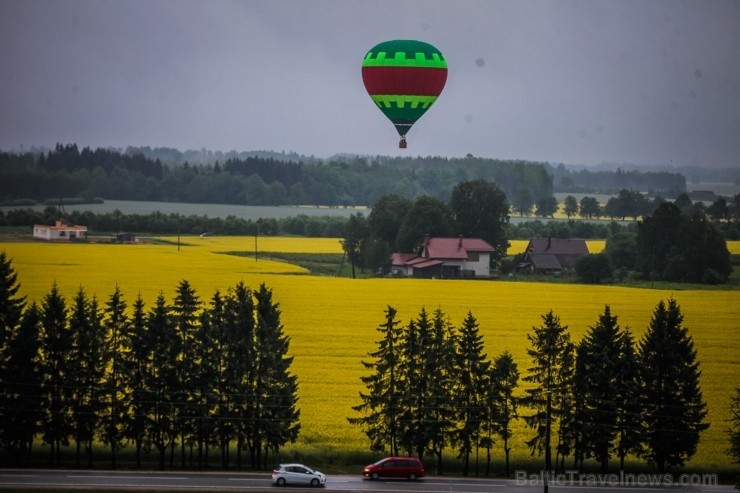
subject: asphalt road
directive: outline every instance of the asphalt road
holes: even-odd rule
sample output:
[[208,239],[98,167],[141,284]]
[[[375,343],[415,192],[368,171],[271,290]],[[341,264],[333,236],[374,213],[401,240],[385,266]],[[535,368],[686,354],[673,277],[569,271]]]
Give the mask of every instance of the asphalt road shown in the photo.
[[[257,474],[249,473],[204,473],[108,471],[30,470],[0,470],[0,489],[19,488],[126,490],[229,491],[237,490],[246,492],[277,491],[277,487],[272,486],[270,473]],[[362,492],[373,491],[398,493],[402,492],[513,493],[543,492],[544,486],[540,478],[533,477],[510,480],[496,479],[450,478],[428,477],[418,481],[392,480],[369,481],[359,476],[333,476],[328,476],[325,490]],[[735,491],[730,485],[713,485],[711,479],[695,477],[673,478],[669,487],[665,477],[636,477],[622,478],[616,477],[600,478],[591,476],[577,477],[572,475],[559,477],[549,482],[549,491],[560,493],[582,493],[590,491],[627,493],[661,491],[700,492],[730,492]],[[285,487],[279,491],[316,491],[309,488]]]

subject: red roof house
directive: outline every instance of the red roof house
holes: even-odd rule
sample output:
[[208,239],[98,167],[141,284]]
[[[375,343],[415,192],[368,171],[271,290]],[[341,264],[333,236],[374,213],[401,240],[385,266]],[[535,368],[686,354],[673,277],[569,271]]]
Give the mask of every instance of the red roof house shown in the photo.
[[495,250],[491,245],[479,238],[454,238],[426,237],[421,247],[419,254],[395,253],[391,256],[392,264],[392,274],[398,276],[460,278],[490,277],[490,256]]

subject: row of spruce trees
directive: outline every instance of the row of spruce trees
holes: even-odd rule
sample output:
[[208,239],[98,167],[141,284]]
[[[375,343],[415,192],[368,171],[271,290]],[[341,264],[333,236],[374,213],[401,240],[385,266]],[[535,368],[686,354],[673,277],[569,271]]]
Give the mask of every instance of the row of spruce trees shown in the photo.
[[397,455],[402,452],[421,457],[435,456],[437,473],[442,474],[444,450],[455,450],[463,463],[463,474],[468,474],[473,453],[477,476],[480,451],[485,450],[485,475],[489,474],[493,444],[500,440],[508,477],[513,421],[522,418],[534,433],[525,440],[533,455],[544,455],[546,471],[564,471],[568,466],[582,471],[586,458],[599,462],[604,473],[609,471],[609,460],[617,457],[621,471],[627,456],[642,458],[665,473],[667,467],[681,466],[695,454],[701,432],[707,428],[705,406],[699,384],[699,361],[676,300],[659,301],[644,336],[636,343],[629,328],[622,328],[608,304],[580,342],[572,342],[567,326],[551,311],[541,317],[543,323],[527,335],[530,345],[527,352],[532,362],[521,379],[528,384],[524,392],[517,392],[521,373],[508,350],[491,361],[484,352],[484,343],[477,320],[470,311],[457,330],[439,307],[431,315],[424,308],[404,326],[397,318],[397,310],[388,305],[376,349],[362,365],[370,372],[361,379],[367,390],[360,393],[360,403],[353,408],[359,415],[348,418],[351,423],[361,426],[375,451]]
[[220,451],[221,467],[243,467],[242,451],[247,451],[251,468],[264,467],[270,453],[277,453],[282,445],[295,441],[300,431],[296,376],[290,374],[289,339],[283,332],[279,305],[272,300],[272,291],[263,284],[255,291],[241,283],[223,293],[216,291],[208,304],[201,301],[189,282],[182,280],[170,305],[160,293],[153,306],[147,308],[139,295],[130,309],[118,286],[103,304],[80,288],[69,304],[54,285],[40,303],[28,303],[17,294],[20,286],[10,261],[4,252],[0,256],[0,445],[18,466],[30,463],[33,443],[39,439],[50,448],[50,465],[61,465],[63,448],[74,444],[77,467],[93,464],[93,444],[104,443],[110,451],[111,466],[116,467],[117,454],[127,443],[135,446],[137,466],[141,466],[142,452],[158,452],[160,467],[177,463],[178,449],[180,465],[208,466],[209,448]]
[[[35,439],[49,445],[51,465],[60,465],[62,448],[75,444],[77,466],[92,464],[94,442],[107,445],[114,468],[117,454],[126,443],[134,446],[138,465],[144,452],[157,451],[161,467],[175,465],[178,449],[180,465],[207,466],[211,447],[220,451],[221,467],[229,467],[233,450],[237,468],[243,465],[242,451],[248,452],[251,468],[264,467],[270,454],[296,439],[300,430],[296,377],[290,373],[289,339],[283,332],[279,306],[264,283],[255,291],[240,283],[222,294],[216,290],[209,303],[203,303],[187,280],[180,283],[170,305],[161,294],[149,309],[138,296],[130,309],[118,287],[103,304],[80,288],[70,305],[54,286],[39,304],[18,297],[19,284],[10,260],[0,253],[0,444],[19,465],[28,464]],[[477,474],[479,450],[486,450],[486,475],[490,471],[492,448],[500,438],[508,473],[513,421],[522,418],[534,432],[526,441],[533,454],[544,455],[546,470],[564,470],[569,456],[575,469],[582,469],[585,459],[595,459],[606,472],[611,458],[618,457],[622,470],[626,456],[643,458],[663,472],[669,467],[682,465],[695,454],[701,432],[709,426],[700,387],[697,355],[676,300],[659,301],[644,335],[637,343],[607,305],[580,343],[572,343],[568,329],[551,310],[528,335],[531,365],[521,379],[528,384],[523,393],[517,391],[521,373],[508,350],[489,361],[476,318],[470,312],[457,330],[440,308],[429,314],[424,308],[403,327],[391,305],[378,329],[382,336],[364,366],[371,372],[361,380],[367,387],[349,422],[362,426],[374,451],[437,457],[437,472],[442,474],[443,452],[455,449],[467,475],[473,453]]]

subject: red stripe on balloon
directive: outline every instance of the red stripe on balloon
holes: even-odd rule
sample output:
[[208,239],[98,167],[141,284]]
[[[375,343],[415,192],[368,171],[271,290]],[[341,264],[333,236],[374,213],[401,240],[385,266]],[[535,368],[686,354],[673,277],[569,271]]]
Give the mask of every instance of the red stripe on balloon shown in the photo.
[[447,74],[447,69],[422,67],[405,67],[373,66],[371,67],[362,67],[362,75],[365,86],[370,95],[385,94],[427,96],[439,96],[446,82]]

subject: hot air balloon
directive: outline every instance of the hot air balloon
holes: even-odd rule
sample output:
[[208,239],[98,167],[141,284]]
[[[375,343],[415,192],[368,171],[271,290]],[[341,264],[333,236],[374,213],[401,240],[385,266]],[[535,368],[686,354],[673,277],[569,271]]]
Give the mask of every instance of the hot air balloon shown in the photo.
[[430,44],[415,40],[392,40],[375,45],[366,55],[362,65],[362,76],[364,84],[371,98],[378,107],[395,126],[401,138],[399,144],[399,148],[406,148],[406,135],[412,126],[434,103],[444,87],[447,77],[447,63],[440,51]]

